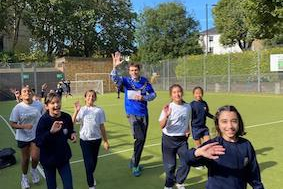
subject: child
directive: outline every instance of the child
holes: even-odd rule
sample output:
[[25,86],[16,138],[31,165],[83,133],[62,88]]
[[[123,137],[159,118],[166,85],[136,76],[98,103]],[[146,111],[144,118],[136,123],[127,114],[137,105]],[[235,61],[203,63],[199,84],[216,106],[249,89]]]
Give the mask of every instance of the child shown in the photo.
[[[163,133],[162,138],[162,147],[163,161],[164,167],[166,174],[166,180],[164,189],[172,189],[175,183],[178,189],[185,189],[184,182],[189,172],[190,168],[187,164],[185,160],[186,152],[188,148],[188,143],[187,141],[189,133],[191,120],[191,108],[190,104],[184,102],[182,98],[183,96],[183,88],[177,84],[173,84],[169,89],[172,102],[168,105],[164,107],[160,116],[159,120],[161,129]],[[178,154],[181,163],[175,175],[176,163],[176,155]]]
[[[227,105],[219,108],[215,117],[215,125],[219,136],[218,136],[213,139],[208,141],[208,145],[205,145],[196,149],[189,150],[188,156],[187,156],[189,165],[197,166],[200,165],[206,165],[208,169],[208,180],[206,185],[206,189],[246,189],[248,183],[255,189],[263,189],[264,187],[261,181],[260,174],[260,170],[256,159],[256,155],[253,146],[248,140],[241,137],[245,134],[243,121],[240,114],[234,106]],[[217,153],[222,156],[211,158],[209,154],[215,152],[215,150],[207,150],[208,147],[217,143],[225,148],[225,153]],[[208,160],[217,158],[216,160]]]
[[62,82],[59,82],[57,85],[57,89],[56,87],[55,91],[60,99],[60,101],[61,101],[64,90],[63,91],[63,87],[62,84],[63,86]]
[[193,89],[193,93],[194,97],[195,100],[190,103],[192,108],[192,134],[194,142],[196,147],[199,147],[201,144],[201,139],[205,140],[203,141],[205,142],[209,140],[210,138],[209,134],[209,130],[207,126],[206,125],[206,118],[207,116],[212,119],[215,117],[213,115],[209,113],[209,109],[207,104],[202,98],[203,94],[203,90],[202,88],[198,86]]
[[44,83],[41,87],[41,98],[44,98],[45,97],[45,93],[46,93],[48,87],[47,83]]
[[93,105],[97,98],[96,92],[93,90],[88,90],[85,94],[85,101],[86,105],[81,108],[79,102],[75,102],[75,111],[72,117],[73,122],[80,122],[80,145],[82,150],[84,161],[86,171],[87,181],[89,189],[95,189],[96,181],[93,176],[96,167],[99,150],[101,142],[101,136],[104,142],[103,145],[106,151],[109,149],[109,144],[108,142],[104,125],[105,120],[105,116],[104,112],[101,108]]
[[46,178],[47,186],[48,189],[56,189],[56,169],[57,169],[62,179],[64,189],[73,189],[72,181],[72,177],[69,160],[71,157],[71,150],[67,140],[71,139],[72,143],[76,141],[76,134],[73,128],[73,124],[72,119],[70,115],[61,111],[61,104],[60,97],[55,93],[48,93],[45,99],[45,104],[47,111],[40,119],[37,127],[36,134],[36,144],[40,149],[40,162],[43,167]]
[[120,93],[125,91],[123,91],[123,86],[115,86],[117,93],[117,98],[120,99]]
[[39,158],[39,150],[35,144],[35,135],[37,124],[40,118],[44,111],[43,105],[40,102],[32,100],[32,92],[29,87],[25,86],[18,93],[18,99],[22,99],[13,109],[10,116],[10,125],[16,129],[16,138],[18,146],[21,150],[21,165],[22,173],[21,186],[23,189],[30,188],[30,186],[27,175],[29,163],[31,157],[32,165],[31,173],[32,175],[32,181],[34,184],[39,182],[40,180],[37,169],[36,168],[38,164]]
[[20,91],[18,89],[14,88],[10,88],[10,92],[14,94],[16,102],[19,103],[21,102],[20,95]]

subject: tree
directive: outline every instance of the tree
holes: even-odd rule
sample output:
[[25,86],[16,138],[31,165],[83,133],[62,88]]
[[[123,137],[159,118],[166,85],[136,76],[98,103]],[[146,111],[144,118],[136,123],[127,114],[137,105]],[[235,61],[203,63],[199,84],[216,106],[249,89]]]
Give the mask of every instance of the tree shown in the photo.
[[0,31],[4,31],[7,32],[8,20],[9,16],[8,9],[8,4],[7,0],[3,0],[3,1],[1,0],[0,3],[0,18],[1,16],[0,23]]
[[189,54],[198,54],[202,52],[201,48],[198,42],[199,36],[198,28],[199,24],[193,17],[187,14],[184,5],[174,2],[164,3],[160,4],[155,8],[146,8],[143,12],[139,17],[137,25],[137,29],[136,33],[138,46],[138,56],[141,57],[141,61],[152,63],[159,61],[164,59],[175,58]]
[[245,20],[249,28],[250,34],[254,37],[258,39],[270,39],[274,37],[274,36],[278,34],[282,34],[283,24],[283,1],[281,0],[246,0],[243,5],[245,9],[246,15]]
[[246,50],[250,48],[253,40],[255,39],[250,35],[250,31],[248,26],[246,22],[245,21],[245,16],[244,12],[243,3],[246,0],[220,0],[214,8],[213,7],[213,12],[215,24],[217,31],[221,34],[220,39],[221,44],[231,46],[237,43],[242,50]]
[[58,32],[61,32],[60,24],[61,23],[55,22],[59,20],[55,18],[59,16],[59,12],[55,2],[52,3],[50,0],[45,0],[37,1],[29,0],[27,9],[26,13],[24,17],[24,22],[28,27],[31,32],[33,38],[38,48],[45,51],[50,58],[52,55],[59,43],[57,40]]
[[117,50],[128,52],[134,51],[134,32],[135,28],[132,22],[135,20],[136,14],[131,11],[131,4],[130,0],[79,0],[75,1],[71,0],[47,0],[37,1],[29,0],[29,9],[25,20],[35,38],[43,47],[47,47],[47,52],[49,55],[53,54],[57,55],[84,56],[89,57],[94,55],[99,56],[106,56]]
[[0,31],[3,31],[8,34],[13,36],[12,51],[14,51],[18,42],[19,33],[20,25],[22,22],[23,16],[25,12],[25,9],[27,5],[27,0],[1,0],[0,5],[0,14],[1,18],[0,25]]

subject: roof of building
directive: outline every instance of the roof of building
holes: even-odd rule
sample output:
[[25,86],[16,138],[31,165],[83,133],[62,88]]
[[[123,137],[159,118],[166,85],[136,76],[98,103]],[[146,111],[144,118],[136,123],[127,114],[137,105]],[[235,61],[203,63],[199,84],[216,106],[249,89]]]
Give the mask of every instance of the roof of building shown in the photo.
[[202,35],[206,35],[208,32],[208,35],[214,35],[219,33],[216,31],[216,27],[212,27],[214,28],[211,28],[207,30],[202,31],[200,34]]

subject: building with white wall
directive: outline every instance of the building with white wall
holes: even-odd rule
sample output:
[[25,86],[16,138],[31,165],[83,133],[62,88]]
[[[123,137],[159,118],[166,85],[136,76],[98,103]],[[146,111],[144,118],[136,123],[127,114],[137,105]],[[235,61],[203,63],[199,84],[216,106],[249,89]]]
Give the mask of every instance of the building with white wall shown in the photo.
[[200,42],[204,52],[215,54],[222,54],[229,53],[242,52],[242,51],[238,45],[236,44],[232,46],[223,46],[220,42],[220,37],[221,35],[217,33],[215,26],[214,28],[208,29],[208,31],[206,31],[206,30],[200,33]]

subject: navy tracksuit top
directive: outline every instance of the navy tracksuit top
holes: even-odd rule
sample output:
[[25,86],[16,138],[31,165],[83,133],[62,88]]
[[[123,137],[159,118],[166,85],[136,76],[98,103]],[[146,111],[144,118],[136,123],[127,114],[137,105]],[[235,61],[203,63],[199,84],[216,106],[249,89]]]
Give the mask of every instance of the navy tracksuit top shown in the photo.
[[[72,155],[70,147],[67,141],[71,136],[74,131],[72,120],[70,115],[61,111],[61,117],[57,118],[51,117],[47,111],[39,120],[36,132],[36,144],[40,149],[40,163],[44,166],[54,166],[56,167],[61,166],[68,162]],[[61,130],[56,133],[52,134],[51,135],[50,130],[54,122],[55,121],[63,121],[63,125]]]
[[213,114],[212,116],[209,112],[209,108],[206,102],[202,100],[200,101],[193,101],[190,103],[192,110],[192,128],[206,127],[206,116],[213,118]]
[[206,142],[208,143],[217,142],[225,148],[225,154],[220,156],[219,159],[214,160],[210,160],[206,158],[200,157],[196,158],[194,155],[195,149],[189,150],[187,156],[187,161],[189,165],[196,166],[205,165],[208,169],[208,180],[206,184],[206,189],[247,189],[247,182],[251,185],[253,189],[264,189],[260,176],[260,172],[255,153],[254,149],[251,143],[246,139],[239,137],[239,140],[236,142],[230,142],[226,141],[221,137],[217,137]]

